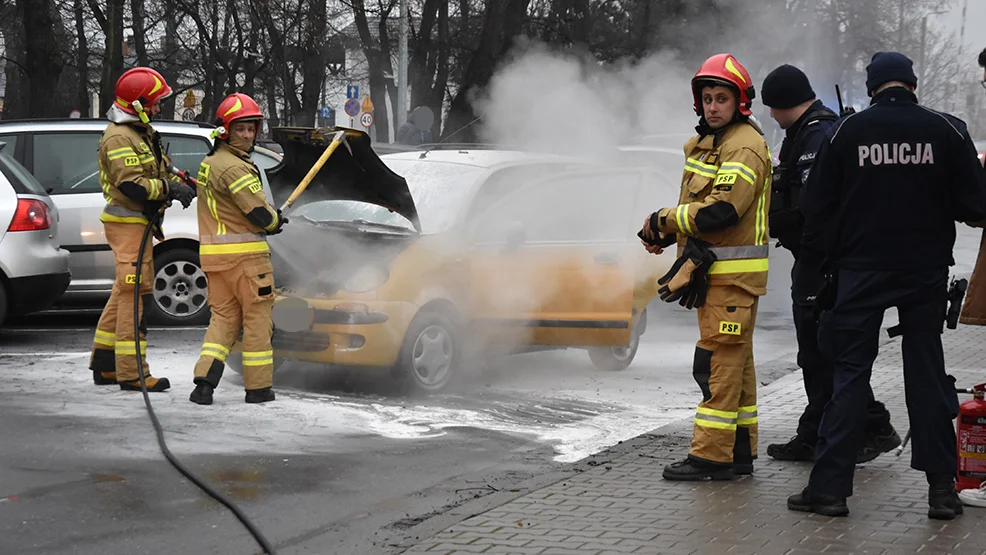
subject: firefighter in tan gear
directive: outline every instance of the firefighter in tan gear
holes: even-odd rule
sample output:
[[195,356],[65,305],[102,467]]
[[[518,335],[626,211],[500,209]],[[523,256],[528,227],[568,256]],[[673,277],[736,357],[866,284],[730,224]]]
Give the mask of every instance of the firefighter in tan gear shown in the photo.
[[[158,133],[150,126],[150,120],[160,112],[160,102],[172,94],[172,90],[157,71],[142,67],[129,70],[120,77],[115,88],[116,100],[106,115],[110,121],[101,138],[98,149],[99,180],[107,203],[99,219],[103,222],[106,239],[114,254],[116,270],[112,292],[98,322],[89,366],[97,385],[119,384],[121,389],[141,391],[136,356],[140,356],[148,391],[159,392],[170,388],[168,378],[152,378],[146,360],[146,328],[144,324],[143,306],[149,296],[153,279],[151,241],[149,236],[140,274],[141,301],[139,305],[139,354],[134,335],[134,289],[136,281],[138,251],[148,222],[168,201],[179,200],[187,209],[196,193],[178,177],[169,173],[171,162],[163,150]],[[153,231],[156,238],[163,239],[159,222]]]
[[272,323],[271,314],[275,295],[273,273],[266,235],[278,233],[287,220],[267,202],[257,168],[250,158],[263,115],[256,102],[246,94],[233,93],[218,106],[214,149],[202,162],[198,176],[199,194],[198,214],[201,266],[208,276],[211,319],[194,372],[195,389],[189,397],[192,402],[205,405],[212,404],[214,390],[219,384],[230,350],[242,332],[242,364],[247,403],[260,403],[275,400],[272,389],[273,353],[271,345]]
[[676,240],[680,256],[669,273],[659,280],[662,299],[697,307],[700,336],[694,356],[693,374],[704,395],[695,413],[693,443],[686,459],[666,466],[663,476],[670,480],[730,480],[737,474],[751,474],[757,453],[757,429],[756,382],[753,354],[753,334],[759,296],[766,294],[769,245],[767,223],[771,170],[769,149],[749,110],[756,92],[748,71],[730,54],[720,54],[707,59],[692,80],[696,112],[700,117],[698,133],[683,146],[686,160],[678,206],[658,210],[646,219],[641,234],[649,251],[657,254]]

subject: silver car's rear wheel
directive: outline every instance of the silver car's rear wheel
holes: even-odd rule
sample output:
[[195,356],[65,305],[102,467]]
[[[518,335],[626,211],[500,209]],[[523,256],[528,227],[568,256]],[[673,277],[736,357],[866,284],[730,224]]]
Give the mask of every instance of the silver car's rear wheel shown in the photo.
[[199,265],[198,253],[188,249],[173,249],[154,257],[155,274],[151,293],[153,300],[152,306],[144,308],[149,312],[150,320],[156,323],[170,325],[198,325],[207,324],[209,319],[208,301],[208,284],[206,275]]

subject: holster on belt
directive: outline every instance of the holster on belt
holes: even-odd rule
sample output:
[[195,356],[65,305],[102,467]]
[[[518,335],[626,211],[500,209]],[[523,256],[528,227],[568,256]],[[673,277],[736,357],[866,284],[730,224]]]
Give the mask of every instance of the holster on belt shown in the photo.
[[717,259],[716,255],[712,252],[709,244],[693,237],[689,237],[681,254],[666,274],[657,280],[661,287],[658,291],[660,298],[667,303],[678,301],[680,305],[686,308],[701,307],[704,303],[709,284],[708,272],[712,265]]

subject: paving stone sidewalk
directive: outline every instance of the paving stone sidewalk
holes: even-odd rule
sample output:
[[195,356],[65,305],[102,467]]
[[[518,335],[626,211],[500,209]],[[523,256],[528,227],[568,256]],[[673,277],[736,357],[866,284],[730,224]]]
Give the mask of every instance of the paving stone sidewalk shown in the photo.
[[[664,481],[661,475],[664,466],[686,454],[691,438],[691,419],[666,426],[644,437],[635,447],[609,460],[596,456],[585,470],[534,492],[518,493],[515,499],[478,515],[465,514],[462,521],[404,552],[410,554],[440,554],[463,553],[600,555],[634,553],[795,555],[809,553],[879,554],[914,553],[986,554],[986,509],[966,507],[964,515],[951,522],[928,520],[925,475],[909,468],[910,446],[899,458],[889,453],[856,468],[854,496],[849,499],[850,515],[845,518],[832,518],[786,510],[786,498],[806,485],[810,465],[806,463],[781,463],[765,455],[767,443],[784,442],[796,432],[797,420],[806,403],[800,371],[778,380],[759,391],[760,453],[754,475],[731,482],[692,483]],[[961,326],[956,330],[946,330],[944,337],[947,367],[962,388],[986,381],[986,328]],[[895,426],[903,437],[908,427],[901,368],[900,339],[888,340],[882,347],[874,369],[872,384],[876,396],[890,408]],[[960,403],[970,397],[960,394]]]

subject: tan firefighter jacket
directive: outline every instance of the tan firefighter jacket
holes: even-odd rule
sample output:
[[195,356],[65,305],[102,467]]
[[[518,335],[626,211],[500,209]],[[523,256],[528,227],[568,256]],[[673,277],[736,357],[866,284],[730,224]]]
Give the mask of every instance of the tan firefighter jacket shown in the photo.
[[[259,171],[246,152],[235,148],[226,143],[220,143],[216,151],[202,161],[198,175],[198,206],[197,210],[200,239],[200,260],[203,271],[226,271],[246,259],[269,257],[269,249],[266,239],[266,232],[273,231],[278,225],[278,213],[267,201],[259,175]],[[262,226],[261,222],[270,222]]]
[[710,243],[717,258],[709,272],[710,285],[737,285],[753,295],[760,296],[766,293],[769,246],[767,219],[772,165],[768,147],[761,133],[749,122],[738,122],[713,135],[695,136],[683,145],[686,159],[678,206],[658,211],[657,223],[650,224],[663,232],[677,234],[679,256],[689,235]]
[[[168,173],[171,162],[154,137],[155,133],[150,126],[140,123],[109,123],[101,138],[98,149],[98,164],[100,175],[100,184],[107,203],[100,217],[101,222],[147,225],[149,217],[169,198],[169,182],[177,178]],[[154,233],[159,239],[163,238],[158,227]]]

